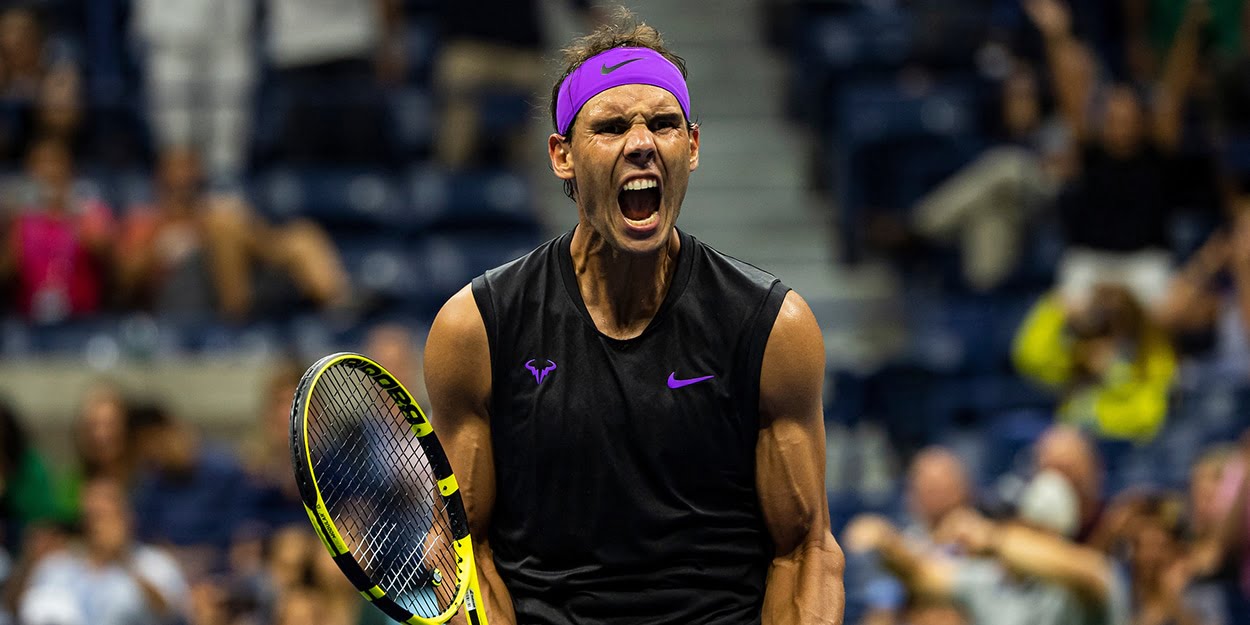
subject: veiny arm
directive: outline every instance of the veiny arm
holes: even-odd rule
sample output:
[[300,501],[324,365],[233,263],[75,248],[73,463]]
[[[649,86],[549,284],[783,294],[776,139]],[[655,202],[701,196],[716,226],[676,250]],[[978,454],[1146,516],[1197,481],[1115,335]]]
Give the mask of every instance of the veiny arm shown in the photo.
[[822,332],[806,303],[794,291],[788,294],[773,327],[763,357],[760,394],[761,428],[756,450],[757,482],[764,519],[775,545],[775,557],[768,571],[762,616],[764,625],[839,625],[842,621],[844,603],[842,551],[831,534],[824,479],[825,441],[821,392],[825,364]]
[[448,301],[436,317],[428,336],[425,353],[425,379],[430,402],[432,423],[454,469],[468,516],[481,589],[487,616],[491,625],[516,625],[511,598],[495,567],[489,539],[489,531],[495,494],[495,476],[488,409],[492,383],[488,340],[484,324],[470,287],[466,286]]

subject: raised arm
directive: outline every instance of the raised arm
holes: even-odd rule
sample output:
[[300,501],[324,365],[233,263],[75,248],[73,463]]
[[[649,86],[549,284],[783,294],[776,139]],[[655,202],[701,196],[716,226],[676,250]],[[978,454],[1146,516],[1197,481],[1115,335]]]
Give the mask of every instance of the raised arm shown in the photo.
[[495,478],[488,409],[492,383],[488,340],[484,324],[470,287],[466,286],[448,301],[436,317],[428,336],[425,353],[425,380],[430,401],[432,423],[456,474],[469,521],[479,579],[487,615],[493,625],[515,625],[516,621],[511,598],[496,570],[489,540],[489,530],[495,494]]
[[1077,141],[1085,139],[1089,134],[1087,109],[1092,85],[1092,65],[1088,50],[1073,36],[1070,11],[1062,0],[1022,0],[1024,10],[1043,36],[1054,91],[1059,110]]
[[910,544],[888,520],[875,515],[861,515],[849,523],[844,534],[844,539],[850,552],[874,552],[881,558],[881,563],[901,581],[913,595],[930,600],[945,601],[953,600],[957,566],[947,559],[930,555]]
[[1234,219],[1230,266],[1235,288],[1236,299],[1239,313],[1246,332],[1250,335],[1250,201],[1243,201],[1244,205]]
[[1171,49],[1165,63],[1153,109],[1153,131],[1155,142],[1160,148],[1171,150],[1179,144],[1183,128],[1184,108],[1199,56],[1201,31],[1209,18],[1209,9],[1205,2],[1190,0],[1183,21],[1177,32]]
[[825,442],[821,393],[825,361],[822,333],[808,305],[793,291],[786,296],[765,348],[760,385],[761,427],[756,451],[757,483],[764,518],[775,545],[775,557],[768,571],[762,621],[764,625],[839,625],[842,621],[844,601],[842,578],[844,564],[842,552],[831,533],[824,478]]
[[940,539],[949,540],[962,544],[971,552],[997,558],[1005,567],[1025,576],[1043,579],[1065,586],[1092,604],[1103,605],[1109,600],[1111,568],[1107,558],[1095,549],[1073,543],[1061,537],[1013,523],[995,523],[970,510],[958,510],[949,515],[938,532]]

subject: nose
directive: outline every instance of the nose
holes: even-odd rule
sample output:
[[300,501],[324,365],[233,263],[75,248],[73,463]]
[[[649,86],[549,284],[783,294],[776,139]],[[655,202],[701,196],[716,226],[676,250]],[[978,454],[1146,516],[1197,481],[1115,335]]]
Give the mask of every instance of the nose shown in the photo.
[[625,156],[631,163],[644,166],[648,164],[656,157],[656,147],[653,132],[643,124],[635,124],[629,131],[626,139]]

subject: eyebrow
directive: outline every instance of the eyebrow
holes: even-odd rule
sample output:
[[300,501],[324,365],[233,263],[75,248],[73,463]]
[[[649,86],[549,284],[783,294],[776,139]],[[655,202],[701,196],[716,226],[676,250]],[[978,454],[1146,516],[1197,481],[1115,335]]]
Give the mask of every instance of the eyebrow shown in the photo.
[[660,113],[653,116],[650,121],[655,122],[670,122],[676,125],[681,125],[683,118],[681,114],[674,112],[663,112],[665,113]]
[[[627,126],[630,122],[630,118],[624,115],[619,114],[615,114],[610,116],[597,119],[588,120],[589,124],[592,128],[601,128],[618,124]],[[652,115],[648,120],[648,124],[659,122],[670,122],[676,125],[681,125],[683,115],[677,112],[666,111]]]

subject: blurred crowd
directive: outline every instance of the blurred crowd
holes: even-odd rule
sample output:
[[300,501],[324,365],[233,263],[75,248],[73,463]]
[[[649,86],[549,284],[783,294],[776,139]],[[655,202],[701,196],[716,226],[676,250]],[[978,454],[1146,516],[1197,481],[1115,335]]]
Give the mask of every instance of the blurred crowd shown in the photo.
[[[30,625],[131,625],[184,623],[188,625],[291,625],[315,622],[330,625],[386,624],[387,619],[364,601],[325,553],[302,509],[289,460],[289,410],[303,365],[280,361],[269,367],[250,434],[237,446],[212,439],[173,411],[167,398],[146,396],[102,380],[82,396],[73,423],[74,459],[69,463],[51,463],[26,435],[12,406],[0,405],[0,610],[0,622]],[[406,326],[382,325],[371,330],[362,349],[386,361],[395,373],[415,382],[421,378],[416,338]]]
[[[904,505],[865,506],[869,487],[835,512],[835,528],[848,553],[848,621],[876,625],[1165,625],[1236,625],[1250,622],[1250,358],[1250,12],[1243,0],[773,0],[780,43],[795,47],[797,114],[822,143],[813,160],[836,195],[848,254],[883,256],[898,269],[915,318],[959,298],[973,310],[963,361],[922,371],[892,369],[857,386],[837,383],[828,416],[832,449],[863,444],[857,424],[880,425],[900,466]],[[275,165],[349,165],[394,172],[420,161],[454,172],[518,160],[525,124],[498,128],[499,110],[542,100],[545,35],[539,0],[471,3],[395,0],[32,0],[0,2],[0,285],[6,314],[40,325],[143,310],[163,318],[244,322],[307,311],[350,312],[361,300],[331,231],[318,221],[265,214],[248,186],[257,173]],[[24,436],[21,416],[0,405],[0,511],[3,515],[0,616],[31,625],[178,623],[213,625],[380,622],[321,552],[295,497],[286,448],[287,414],[299,368],[274,365],[253,435],[236,447],[209,440],[161,399],[103,383],[84,395],[74,422],[75,461],[60,471]],[[398,143],[387,102],[413,88],[434,94],[428,143]],[[413,337],[401,327],[375,331],[366,350],[408,381]],[[101,193],[83,181],[140,171],[138,193]],[[602,18],[588,0],[571,0],[584,26]],[[811,72],[812,47],[828,56],[826,73]],[[1232,406],[1203,417],[1209,395]],[[863,471],[882,462],[862,445]],[[846,485],[829,480],[835,500]]]
[[[17,0],[0,3],[0,279],[8,313],[42,325],[103,314],[142,311],[168,317],[236,322],[286,316],[299,311],[340,311],[351,305],[353,292],[338,251],[323,225],[304,219],[276,219],[257,210],[249,184],[255,174],[276,166],[358,166],[398,172],[416,163],[430,163],[447,171],[464,171],[489,165],[517,167],[516,153],[544,86],[542,7],[539,1],[462,4],[397,0],[231,0]],[[521,111],[509,125],[483,130],[484,111],[502,100]],[[117,172],[140,173],[139,188],[116,194],[83,181],[109,180]],[[431,135],[400,146],[402,120],[427,113],[416,125],[431,128]],[[585,0],[568,2],[590,26],[602,15]],[[413,106],[391,106],[411,92],[433,101],[432,111]]]
[[[861,466],[857,483],[830,485],[836,526],[850,518],[838,536],[848,551],[848,621],[874,625],[1043,624],[1223,625],[1250,622],[1250,401],[1250,170],[1247,166],[1250,6],[1240,0],[1000,0],[944,2],[803,2],[775,3],[792,12],[795,62],[807,69],[794,86],[799,119],[833,139],[818,145],[816,163],[829,168],[849,258],[883,258],[896,269],[910,302],[972,318],[966,328],[929,324],[924,310],[904,312],[916,337],[934,332],[942,359],[905,352],[867,377],[841,376],[832,401],[856,401],[831,429],[867,441],[856,429],[884,425],[886,454],[895,453],[906,494],[900,503]],[[872,451],[831,452],[878,466]],[[1228,408],[1206,412],[1193,406],[1222,396]],[[1001,345],[1004,363],[976,355]],[[1007,326],[1007,340],[996,343],[997,324]],[[1189,475],[1176,476],[1178,459]]]

